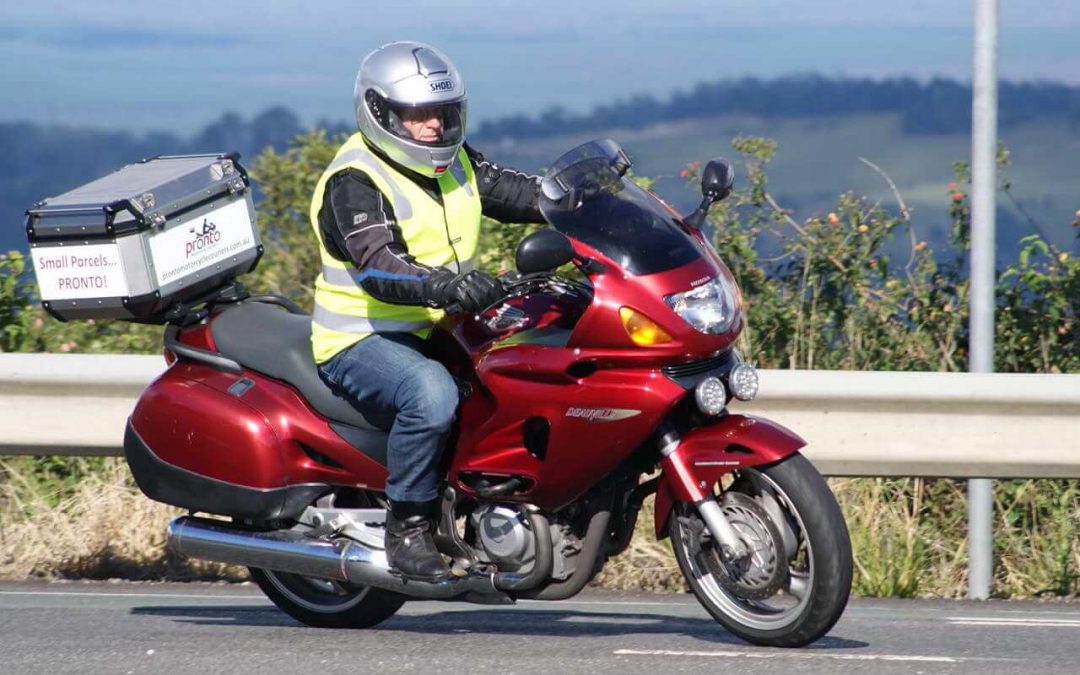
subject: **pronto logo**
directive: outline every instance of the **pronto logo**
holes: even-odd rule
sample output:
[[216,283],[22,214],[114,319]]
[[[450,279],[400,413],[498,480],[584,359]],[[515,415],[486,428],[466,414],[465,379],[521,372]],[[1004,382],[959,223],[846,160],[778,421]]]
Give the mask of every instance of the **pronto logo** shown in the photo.
[[214,223],[204,218],[201,228],[197,226],[190,228],[189,232],[195,236],[186,242],[185,247],[185,258],[189,258],[193,255],[197,254],[210,248],[216,244],[221,240],[221,233]]
[[455,82],[451,79],[443,79],[435,81],[429,83],[430,92],[437,93],[453,91],[455,87]]
[[590,408],[572,407],[567,409],[566,417],[587,419],[590,422],[602,423],[618,421],[633,417],[641,413],[641,410],[606,408]]

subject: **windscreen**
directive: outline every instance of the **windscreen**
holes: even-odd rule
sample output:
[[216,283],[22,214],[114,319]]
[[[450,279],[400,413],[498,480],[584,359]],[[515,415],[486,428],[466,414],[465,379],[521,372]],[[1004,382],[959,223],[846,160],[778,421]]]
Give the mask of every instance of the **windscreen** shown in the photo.
[[648,192],[624,176],[630,164],[625,154],[614,142],[606,140],[587,143],[568,152],[555,163],[542,181],[541,213],[554,228],[604,253],[630,274],[646,275],[665,271],[688,264],[702,255],[697,243],[685,230],[671,211]]

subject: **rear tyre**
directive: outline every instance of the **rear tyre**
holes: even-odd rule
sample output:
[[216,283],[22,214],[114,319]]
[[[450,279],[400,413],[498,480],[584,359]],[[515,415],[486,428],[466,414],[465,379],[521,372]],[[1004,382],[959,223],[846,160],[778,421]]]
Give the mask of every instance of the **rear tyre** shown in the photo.
[[[406,596],[382,589],[366,586],[359,586],[332,580],[249,567],[250,576],[278,608],[306,625],[324,628],[366,628],[374,626],[391,617],[408,600]],[[315,505],[355,508],[370,508],[384,505],[374,493],[338,490],[335,494],[323,498]]]
[[366,628],[374,626],[393,616],[406,600],[406,596],[371,587],[357,587],[330,580],[314,578],[256,568],[248,568],[253,580],[277,607],[299,621],[309,626],[324,628]]
[[738,565],[722,562],[716,547],[693,505],[680,503],[671,523],[672,544],[679,565],[694,595],[710,614],[729,631],[753,644],[780,647],[802,647],[820,638],[837,622],[847,603],[852,579],[852,554],[848,530],[838,505],[826,482],[807,459],[798,453],[770,466],[741,469],[717,499],[732,524],[753,551],[749,561]]

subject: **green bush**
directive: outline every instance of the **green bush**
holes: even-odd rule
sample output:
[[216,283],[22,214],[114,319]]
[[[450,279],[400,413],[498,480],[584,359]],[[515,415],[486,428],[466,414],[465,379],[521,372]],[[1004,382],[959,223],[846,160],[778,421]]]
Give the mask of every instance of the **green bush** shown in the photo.
[[35,315],[33,287],[29,279],[25,255],[17,251],[12,251],[6,254],[0,254],[0,330],[0,352],[31,351],[30,337],[34,330],[33,324]]
[[[777,146],[765,138],[737,138],[733,145],[743,158],[748,183],[712,211],[715,244],[739,280],[748,303],[748,328],[742,342],[743,350],[763,366],[773,368],[966,371],[969,284],[964,269],[971,215],[964,187],[970,178],[964,164],[956,165],[957,181],[943,188],[943,197],[950,199],[951,252],[938,256],[921,240],[899,191],[900,213],[894,213],[851,193],[841,195],[833,211],[799,221],[770,195],[765,167]],[[1001,372],[1077,372],[1080,368],[1080,343],[1072,329],[1080,310],[1080,262],[1036,236],[1026,238],[1018,260],[1006,266],[997,277],[996,369]],[[898,238],[906,243],[906,254],[895,260],[887,251],[895,250]],[[696,181],[698,166],[689,164],[683,175]],[[778,252],[763,258],[763,240]],[[1007,167],[1007,155],[1001,154],[1001,169]]]

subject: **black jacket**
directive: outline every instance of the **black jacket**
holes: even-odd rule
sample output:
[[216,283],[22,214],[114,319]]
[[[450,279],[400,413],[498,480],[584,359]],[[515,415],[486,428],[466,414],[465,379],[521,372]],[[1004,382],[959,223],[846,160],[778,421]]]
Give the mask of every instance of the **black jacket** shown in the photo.
[[[429,304],[423,293],[424,282],[433,269],[416,261],[409,253],[389,202],[364,172],[348,168],[333,175],[328,182],[318,219],[325,248],[336,260],[353,263],[360,272],[359,279],[362,288],[378,300],[398,304]],[[496,165],[466,144],[465,149],[476,176],[483,214],[502,222],[544,223],[538,208],[539,177]],[[441,204],[442,200],[436,180],[404,169],[398,169]]]

